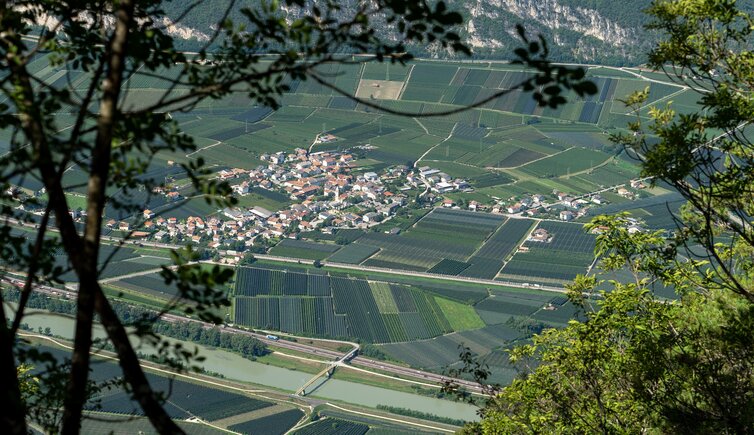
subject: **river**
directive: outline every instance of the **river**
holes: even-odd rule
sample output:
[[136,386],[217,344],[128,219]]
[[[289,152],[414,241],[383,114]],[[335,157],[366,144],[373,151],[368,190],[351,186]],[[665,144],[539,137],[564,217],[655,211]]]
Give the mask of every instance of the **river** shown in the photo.
[[[335,379],[329,379],[308,397],[336,400],[371,407],[375,407],[381,404],[406,408],[448,417],[467,420],[478,420],[476,413],[477,408],[467,404],[460,403]],[[306,373],[272,366],[248,360],[234,353],[218,349],[212,349],[193,343],[170,339],[181,344],[188,349],[199,348],[200,354],[206,358],[200,365],[209,371],[221,374],[227,379],[267,386],[294,392],[313,375]],[[44,311],[29,309],[23,321],[34,330],[49,327],[54,335],[69,338],[73,338],[74,324],[73,318]],[[106,338],[103,328],[96,326],[93,334],[95,338]],[[142,345],[137,350],[142,353],[150,354],[155,352],[153,348]],[[133,343],[138,346],[138,341],[134,336]]]

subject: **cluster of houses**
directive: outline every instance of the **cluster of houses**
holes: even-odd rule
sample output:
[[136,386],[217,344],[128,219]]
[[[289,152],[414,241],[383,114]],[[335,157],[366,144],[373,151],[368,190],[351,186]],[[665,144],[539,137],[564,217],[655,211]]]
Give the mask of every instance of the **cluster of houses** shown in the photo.
[[[558,200],[547,203],[547,198],[542,194],[527,195],[519,199],[511,200],[508,204],[501,203],[492,207],[491,212],[496,213],[520,214],[530,217],[543,217],[554,213],[557,218],[563,221],[572,221],[586,215],[591,207],[597,205],[604,205],[609,202],[600,194],[576,196],[555,190],[552,196]],[[642,180],[636,179],[630,182],[631,189],[622,186],[615,189],[615,193],[624,198],[632,200],[636,199],[638,190],[646,188],[646,184]]]
[[[403,165],[393,166],[377,172],[362,172],[354,170],[354,156],[346,152],[311,152],[297,147],[292,153],[280,152],[261,155],[260,159],[264,164],[250,170],[236,168],[220,170],[216,177],[228,182],[237,196],[242,197],[253,192],[272,195],[283,195],[294,203],[281,210],[268,210],[259,206],[226,208],[211,217],[192,216],[182,220],[172,217],[156,217],[153,210],[142,210],[142,223],[133,237],[152,237],[157,241],[178,238],[204,244],[211,248],[252,246],[257,239],[274,239],[314,230],[331,233],[338,228],[353,228],[366,229],[388,219],[409,202],[405,190],[424,189],[424,195],[438,201],[437,195],[458,191],[470,191],[471,187],[466,180],[452,177],[438,169],[427,166],[413,168]],[[565,221],[572,221],[586,214],[591,206],[607,204],[605,198],[598,194],[578,197],[554,190],[552,197],[539,194],[527,195],[492,204],[481,204],[474,200],[463,203],[469,210],[534,217],[552,217]],[[642,180],[632,180],[629,187],[618,187],[614,193],[633,200],[637,190],[646,187]],[[155,189],[154,193],[164,195],[169,201],[183,198],[177,189],[169,187]],[[533,242],[549,242],[553,237],[544,230],[538,229],[527,238]],[[106,224],[111,230],[130,231],[130,222],[109,219]],[[453,199],[446,197],[441,201],[444,207],[459,207]],[[331,138],[321,137],[321,141],[326,142]]]
[[[644,229],[644,224],[641,220],[636,218],[628,217],[626,220],[626,226],[625,228],[629,234],[634,234],[638,232],[643,232],[645,228]],[[610,228],[603,226],[597,226],[591,230],[591,234],[601,234]],[[669,237],[672,232],[667,230],[665,235]]]
[[[407,203],[407,196],[398,189],[387,186],[402,183],[408,171],[408,167],[400,165],[379,172],[353,173],[352,163],[355,157],[347,153],[331,152],[308,153],[305,149],[297,149],[292,153],[263,154],[260,159],[267,164],[250,170],[236,168],[222,170],[216,174],[218,178],[228,182],[235,194],[241,197],[249,194],[255,189],[265,189],[290,198],[294,203],[284,209],[271,211],[258,206],[226,208],[214,217],[208,218],[193,216],[181,222],[175,217],[154,217],[153,210],[144,210],[141,236],[151,235],[158,240],[178,237],[198,243],[206,243],[208,247],[236,246],[240,243],[250,247],[257,238],[272,239],[318,229],[326,233],[338,228],[368,228],[392,216]],[[129,223],[111,220],[106,223],[111,229],[129,231]]]

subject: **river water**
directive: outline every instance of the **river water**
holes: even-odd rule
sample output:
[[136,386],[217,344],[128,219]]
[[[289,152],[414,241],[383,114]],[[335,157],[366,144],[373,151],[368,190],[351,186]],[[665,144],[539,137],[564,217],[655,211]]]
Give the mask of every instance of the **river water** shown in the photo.
[[[455,402],[334,379],[330,379],[325,382],[312,393],[310,397],[329,399],[371,407],[375,407],[380,404],[406,408],[448,417],[467,420],[478,420],[475,406]],[[311,378],[311,374],[272,366],[248,360],[236,354],[218,349],[210,349],[198,344],[177,340],[170,340],[182,344],[188,349],[199,348],[200,354],[206,358],[200,365],[207,370],[221,374],[227,379],[267,386],[294,392]],[[39,327],[43,329],[49,327],[54,335],[69,338],[73,338],[74,326],[74,318],[37,310],[28,310],[23,322],[36,331]],[[140,353],[149,354],[156,352],[146,345],[140,346],[135,337],[132,341]],[[101,327],[95,327],[94,338],[105,338],[106,334]]]

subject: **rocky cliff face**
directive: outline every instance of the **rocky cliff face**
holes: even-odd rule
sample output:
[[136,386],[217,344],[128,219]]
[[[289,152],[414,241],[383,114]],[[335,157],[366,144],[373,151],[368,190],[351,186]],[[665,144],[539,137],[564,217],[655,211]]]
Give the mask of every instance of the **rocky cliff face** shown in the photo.
[[635,29],[624,28],[618,23],[605,18],[596,10],[583,7],[574,7],[562,4],[556,0],[477,0],[476,5],[469,8],[470,23],[479,16],[499,16],[501,11],[505,11],[525,20],[532,20],[547,28],[555,30],[563,28],[587,36],[591,36],[608,43],[617,46],[632,42],[636,36]]
[[[458,0],[454,5],[464,9],[468,20],[463,30],[470,45],[478,49],[502,54],[502,50],[518,44],[514,29],[516,23],[523,23],[530,33],[542,33],[552,45],[559,47],[559,56],[564,60],[587,62],[603,60],[607,57],[614,57],[617,62],[622,58],[628,63],[639,62],[642,54],[635,49],[647,41],[640,41],[639,35],[643,35],[641,26],[606,16],[599,9],[582,6],[579,1],[557,0],[478,0],[467,2]],[[646,6],[645,1],[635,1],[633,5],[636,12]]]
[[[477,57],[504,59],[511,57],[512,49],[522,44],[515,31],[515,24],[523,24],[530,35],[542,34],[550,44],[551,58],[561,61],[620,64],[636,64],[641,62],[652,41],[641,26],[647,19],[640,13],[652,0],[629,0],[622,2],[615,0],[444,0],[449,8],[459,10],[466,18],[466,24],[458,30],[474,50]],[[215,21],[213,15],[225,9],[217,5],[213,7],[201,7],[182,22],[183,27],[173,26],[172,30],[176,37],[184,39],[204,39],[211,31],[207,26]],[[413,47],[413,51],[419,56],[444,57],[449,55],[434,47]],[[351,13],[357,3],[364,0],[340,0],[343,14]],[[285,11],[289,18],[294,18],[306,12],[295,7]],[[257,0],[239,1],[238,7],[252,6]],[[221,3],[225,0],[215,0]]]

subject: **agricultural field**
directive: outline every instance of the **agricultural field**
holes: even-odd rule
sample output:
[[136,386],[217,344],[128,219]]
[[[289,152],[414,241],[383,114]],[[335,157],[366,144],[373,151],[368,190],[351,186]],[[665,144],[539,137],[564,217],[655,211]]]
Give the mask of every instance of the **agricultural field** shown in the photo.
[[284,239],[271,249],[269,253],[273,255],[316,260],[321,260],[333,254],[341,248],[339,245],[333,244],[316,243],[300,240],[288,239]]
[[[561,326],[575,315],[574,309],[562,296],[534,289],[517,289],[502,287],[479,288],[460,283],[433,281],[425,283],[408,275],[382,280],[348,277],[319,269],[307,270],[302,266],[285,271],[286,266],[239,268],[236,281],[236,295],[254,293],[258,296],[236,296],[234,303],[237,323],[262,328],[264,322],[278,321],[282,331],[297,331],[304,335],[337,337],[326,324],[331,317],[343,319],[345,331],[340,337],[360,340],[365,343],[374,343],[389,356],[418,368],[439,371],[458,363],[460,345],[467,346],[475,355],[497,359],[498,365],[493,367],[495,379],[509,380],[516,374],[512,368],[500,362],[500,351],[516,341],[527,337],[526,333],[514,327],[516,322],[523,321],[550,326]],[[264,295],[258,290],[242,291],[239,282],[303,282],[302,278],[285,278],[284,274],[296,274],[308,277],[318,276],[323,289],[327,281],[331,297],[321,290],[318,296],[304,296],[300,290],[275,289],[268,284],[256,286],[264,289]],[[307,299],[331,301],[330,312],[317,312],[315,325],[307,326],[305,306]],[[554,247],[577,246],[577,240],[564,241]],[[520,235],[533,227],[534,221],[528,220],[528,225],[518,231]],[[277,274],[279,278],[270,278],[270,274]],[[318,326],[324,319],[325,327]],[[557,229],[549,227],[555,235]]]
[[520,170],[528,174],[538,176],[542,176],[546,178],[574,174],[591,169],[602,164],[608,160],[610,156],[602,152],[586,148],[570,148],[560,153],[537,161],[521,167]]
[[[198,149],[193,152],[164,152],[156,156],[151,172],[154,180],[165,176],[159,172],[181,173],[178,165],[168,166],[167,161],[185,163],[202,158],[217,169],[231,167],[250,169],[259,165],[261,154],[310,146],[317,135],[324,132],[334,134],[340,139],[332,144],[322,144],[313,149],[347,149],[368,143],[373,146],[362,157],[387,165],[413,163],[421,156],[424,163],[438,166],[452,176],[466,178],[476,190],[473,198],[490,200],[498,192],[513,189],[517,181],[550,180],[546,183],[531,183],[528,193],[547,193],[556,187],[566,191],[575,182],[574,190],[585,191],[595,186],[621,182],[635,174],[635,165],[615,171],[603,170],[617,149],[610,144],[606,132],[626,125],[632,118],[620,100],[632,92],[649,86],[649,100],[640,115],[646,116],[650,106],[672,100],[681,113],[696,108],[696,96],[672,83],[651,82],[635,75],[594,67],[587,73],[599,88],[599,94],[583,98],[568,94],[569,104],[555,109],[538,107],[527,92],[512,92],[475,109],[439,118],[403,118],[379,112],[340,95],[316,82],[285,79],[291,89],[281,97],[281,108],[275,111],[258,105],[244,93],[236,92],[218,100],[201,102],[192,112],[172,114],[184,130],[195,142]],[[470,64],[461,62],[414,62],[405,66],[370,62],[359,65],[323,65],[317,68],[321,76],[330,77],[336,86],[389,108],[424,114],[468,105],[504,89],[509,89],[527,78],[529,74],[517,67],[501,63]],[[176,76],[178,69],[165,68],[161,75],[132,74],[128,79],[129,88],[124,103],[127,107],[140,107],[169,93],[179,95],[186,92],[185,86],[170,90],[166,78]],[[85,85],[85,75],[79,71],[66,71],[48,64],[44,57],[35,60],[32,70],[48,83],[66,83],[65,74],[71,73],[73,87]],[[216,211],[196,201],[187,201],[174,211],[157,197],[143,202],[151,209],[179,217],[212,215]],[[255,192],[239,199],[245,205],[260,205],[271,210],[286,202]],[[66,184],[81,193],[80,168],[73,167],[66,175]],[[31,191],[39,191],[40,183],[28,177],[17,177],[14,182]],[[72,124],[76,119],[61,110],[56,127],[62,129]],[[106,215],[117,219],[129,217],[109,207]],[[10,132],[0,132],[0,149],[10,136]],[[388,263],[397,259],[376,259]]]
[[143,272],[150,269],[159,269],[161,265],[168,263],[170,260],[163,258],[145,256],[113,262],[106,265],[100,274],[100,278],[111,278],[130,274]]
[[419,271],[443,275],[462,276],[471,278],[494,279],[505,263],[533,229],[536,221],[529,219],[508,219],[499,215],[440,208],[436,208],[399,235],[394,235],[374,232],[368,233],[326,259],[337,262],[408,271]]
[[[544,327],[557,327],[562,326],[576,315],[575,311],[564,296],[555,296],[551,293],[538,291],[491,290],[489,296],[473,304],[473,308],[486,326],[466,331],[450,333],[428,340],[420,340],[404,343],[385,343],[378,347],[392,358],[404,361],[414,367],[437,371],[441,371],[447,367],[453,367],[458,364],[461,347],[466,347],[475,355],[490,365],[493,382],[509,383],[517,374],[516,370],[507,363],[507,354],[503,351],[515,342],[527,338],[527,334],[515,327],[516,322],[527,322]],[[462,319],[463,315],[457,314],[449,318]]]
[[[100,435],[105,433],[115,435],[147,434],[154,432],[154,427],[148,418],[129,416],[126,418],[120,415],[114,415],[105,413],[89,412],[84,412],[85,417],[82,419],[80,433],[84,435]],[[184,432],[194,435],[224,435],[228,433],[224,431],[201,423],[185,421],[180,421],[176,423]]]
[[[277,255],[288,255],[295,258],[324,259],[336,263],[355,264],[396,270],[428,272],[441,275],[462,276],[472,278],[488,279],[555,284],[563,284],[579,273],[584,273],[593,260],[594,237],[583,233],[581,224],[543,221],[538,226],[558,235],[555,242],[549,243],[524,242],[538,222],[531,219],[508,219],[499,215],[442,208],[436,208],[398,235],[375,232],[365,233],[353,242],[343,247],[302,241],[285,240],[270,252]],[[284,247],[289,244],[311,245],[311,249],[281,251],[278,247]],[[320,250],[341,248],[328,257]],[[527,252],[516,252],[521,244]],[[539,281],[528,278],[539,277]]]
[[685,201],[678,193],[669,193],[652,197],[640,199],[629,203],[611,204],[604,208],[605,214],[615,213],[621,211],[628,211],[634,217],[642,220],[649,229],[661,229],[676,230],[676,224],[673,215],[677,215]]
[[328,275],[250,267],[242,267],[237,270],[234,304],[234,318],[236,323],[248,326],[316,336],[355,338],[374,343],[401,342],[430,338],[446,333],[484,327],[484,323],[476,312],[468,305],[408,285]]
[[474,308],[483,320],[490,325],[505,324],[513,318],[527,318],[540,311],[549,303],[559,298],[551,293],[537,292],[493,292],[490,296],[475,304]]
[[274,414],[265,416],[229,426],[228,429],[237,433],[253,435],[259,434],[282,435],[286,433],[301,420],[305,413],[298,409],[289,409],[289,410]]
[[541,221],[537,227],[546,230],[552,237],[551,242],[526,241],[522,247],[503,268],[499,275],[499,279],[510,281],[517,281],[550,284],[564,284],[570,282],[578,274],[585,274],[594,260],[595,235],[585,233],[582,224],[546,221]]
[[472,264],[448,259],[443,259],[427,271],[428,273],[432,273],[448,275],[458,275],[466,269]]
[[[196,416],[208,421],[219,420],[236,415],[245,413],[273,405],[271,402],[256,400],[245,396],[216,389],[212,389],[183,381],[173,380],[171,385],[169,378],[153,375],[148,375],[150,383],[157,391],[170,391],[171,395],[166,409],[171,418],[184,419]],[[94,396],[91,401],[101,404],[98,410],[121,415],[143,415],[143,412],[137,403],[133,402],[129,394],[121,390],[109,390]]]
[[391,356],[406,362],[412,366],[424,369],[441,369],[454,363],[459,360],[459,345],[467,346],[477,355],[485,355],[502,346],[506,343],[520,337],[521,333],[504,325],[495,325],[472,331],[449,334],[430,340],[424,340],[407,343],[384,344],[379,347]]
[[[161,257],[145,254],[143,255],[135,250],[124,246],[118,247],[112,245],[104,244],[100,248],[98,265],[100,272],[99,276],[103,279],[107,279],[135,273],[140,273],[149,270],[159,270],[161,265],[171,262],[168,258]],[[55,254],[55,261],[56,265],[62,267],[65,272],[60,278],[65,281],[76,281],[78,279],[73,271],[68,270],[67,257],[62,249]]]
[[[165,410],[171,418],[181,422],[181,426],[191,433],[205,433],[209,434],[222,433],[222,429],[227,429],[226,422],[231,421],[235,418],[259,413],[265,416],[255,420],[266,429],[263,433],[285,433],[303,417],[303,412],[288,405],[277,405],[273,402],[254,398],[247,395],[227,391],[214,385],[210,386],[201,382],[187,381],[147,372],[146,376],[150,384],[155,390],[166,394]],[[90,399],[86,406],[87,411],[96,412],[96,421],[103,421],[111,424],[101,432],[95,431],[105,427],[95,424],[85,424],[85,433],[103,433],[113,431],[117,433],[141,433],[142,429],[150,433],[151,425],[143,418],[144,414],[138,403],[132,399],[131,394],[120,387],[120,383],[115,382],[112,387],[96,392]],[[93,381],[102,382],[122,376],[121,368],[113,361],[97,359],[90,376]],[[49,352],[55,359],[63,360],[68,354],[64,351],[54,347],[38,346],[41,351]],[[197,418],[212,424],[183,423],[187,420]],[[124,428],[118,423],[129,422]]]
[[258,206],[270,210],[279,210],[291,204],[290,199],[281,193],[261,188],[253,188],[247,195],[238,197],[238,206],[252,208]]
[[472,265],[459,274],[465,276],[479,278],[491,279],[495,277],[505,261],[519,245],[523,238],[527,236],[533,224],[532,220],[520,219],[509,219],[501,226],[469,260]]
[[327,258],[327,260],[331,262],[351,264],[359,264],[367,259],[375,253],[379,251],[379,248],[367,245],[353,243],[343,247],[338,251]]
[[403,85],[403,81],[379,80],[361,79],[356,94],[357,97],[381,100],[396,100],[399,98]]
[[167,300],[180,294],[176,284],[167,285],[162,277],[157,273],[151,273],[132,277],[120,279],[111,283],[113,287],[141,294],[158,299]]
[[293,434],[298,435],[364,435],[370,431],[370,426],[360,423],[353,422],[345,420],[330,418],[324,418],[296,430]]
[[433,271],[437,273],[456,275],[469,266],[463,264],[501,224],[506,218],[495,215],[437,208],[433,210],[406,231],[398,235],[378,233],[368,233],[356,243],[380,249],[378,253],[367,260],[363,265],[406,270]]

